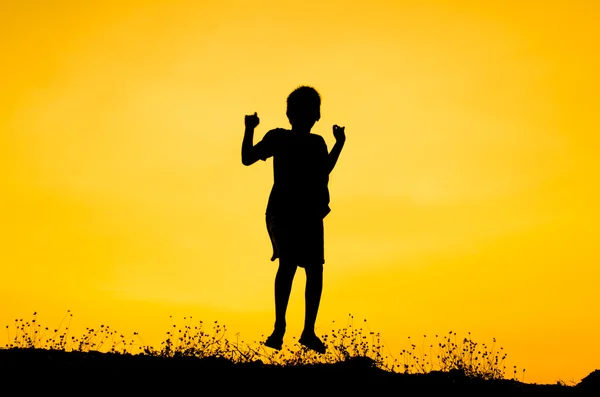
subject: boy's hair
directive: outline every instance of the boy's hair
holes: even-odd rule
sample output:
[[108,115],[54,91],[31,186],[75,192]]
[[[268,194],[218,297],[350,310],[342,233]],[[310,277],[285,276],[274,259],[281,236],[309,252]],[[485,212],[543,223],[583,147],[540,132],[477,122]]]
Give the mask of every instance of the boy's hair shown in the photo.
[[312,87],[308,86],[299,86],[287,97],[287,115],[294,115],[311,113],[316,111],[320,111],[321,99],[320,94]]

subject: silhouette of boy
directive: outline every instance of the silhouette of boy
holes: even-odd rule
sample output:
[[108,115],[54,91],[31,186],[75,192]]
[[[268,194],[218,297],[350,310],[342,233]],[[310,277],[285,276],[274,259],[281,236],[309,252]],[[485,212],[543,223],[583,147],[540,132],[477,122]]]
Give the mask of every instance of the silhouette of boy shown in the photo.
[[328,182],[330,173],[334,168],[345,142],[345,127],[333,125],[333,132],[336,142],[330,153],[322,136],[311,133],[311,129],[320,118],[321,97],[313,87],[300,86],[287,97],[287,114],[292,130],[278,128],[268,131],[260,142],[253,144],[254,129],[259,125],[258,113],[245,116],[245,131],[242,146],[242,163],[248,167],[260,159],[264,161],[273,156],[274,181],[270,194],[266,211],[266,222],[273,249],[272,262],[279,257],[279,265],[275,280],[275,319],[274,330],[265,342],[266,346],[280,351],[286,329],[286,313],[294,277],[298,266],[304,268],[306,273],[305,306],[305,317],[304,328],[299,341],[303,346],[324,354],[326,347],[316,334],[314,329],[322,291],[324,255],[324,238],[323,219],[330,212]]

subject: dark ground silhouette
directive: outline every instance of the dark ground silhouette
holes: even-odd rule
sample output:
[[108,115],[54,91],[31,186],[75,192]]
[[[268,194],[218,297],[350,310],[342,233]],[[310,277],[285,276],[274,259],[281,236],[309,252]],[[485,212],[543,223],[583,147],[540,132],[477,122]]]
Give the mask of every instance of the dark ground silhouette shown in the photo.
[[0,349],[0,377],[6,395],[14,387],[22,393],[35,392],[52,392],[51,394],[76,395],[109,393],[115,395],[150,393],[175,393],[184,392],[188,395],[204,395],[208,393],[227,395],[234,393],[273,395],[289,394],[342,395],[395,395],[399,396],[428,395],[520,396],[600,396],[600,370],[594,371],[575,386],[527,384],[513,380],[488,380],[469,378],[457,370],[446,372],[435,371],[425,374],[408,374],[394,373],[376,368],[370,358],[358,357],[333,364],[320,364],[289,366],[266,365],[261,362],[234,363],[224,358],[213,357],[201,358],[189,357],[173,358],[115,353],[87,352],[70,352],[55,350],[18,348],[20,349]]

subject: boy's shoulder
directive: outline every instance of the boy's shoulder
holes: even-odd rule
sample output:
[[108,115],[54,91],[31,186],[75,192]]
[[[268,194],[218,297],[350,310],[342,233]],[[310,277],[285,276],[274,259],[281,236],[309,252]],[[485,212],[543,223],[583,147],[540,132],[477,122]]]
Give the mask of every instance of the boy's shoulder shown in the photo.
[[321,135],[313,133],[311,133],[309,134],[312,140],[316,142],[320,145],[326,145],[325,139]]
[[279,127],[275,128],[274,128],[266,132],[269,134],[274,135],[274,134],[278,135],[288,133],[291,131],[289,130],[284,128]]
[[279,141],[286,136],[289,131],[283,128],[273,128],[275,129],[268,130],[265,134],[263,138],[263,140],[272,141]]

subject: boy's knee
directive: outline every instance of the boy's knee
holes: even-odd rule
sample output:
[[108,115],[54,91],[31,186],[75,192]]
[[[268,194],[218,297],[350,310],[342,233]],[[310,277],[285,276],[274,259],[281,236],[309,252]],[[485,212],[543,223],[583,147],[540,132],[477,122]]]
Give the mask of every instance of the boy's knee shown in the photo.
[[307,265],[305,268],[306,274],[309,275],[315,275],[322,274],[323,272],[323,265],[321,264],[314,264],[310,265]]

